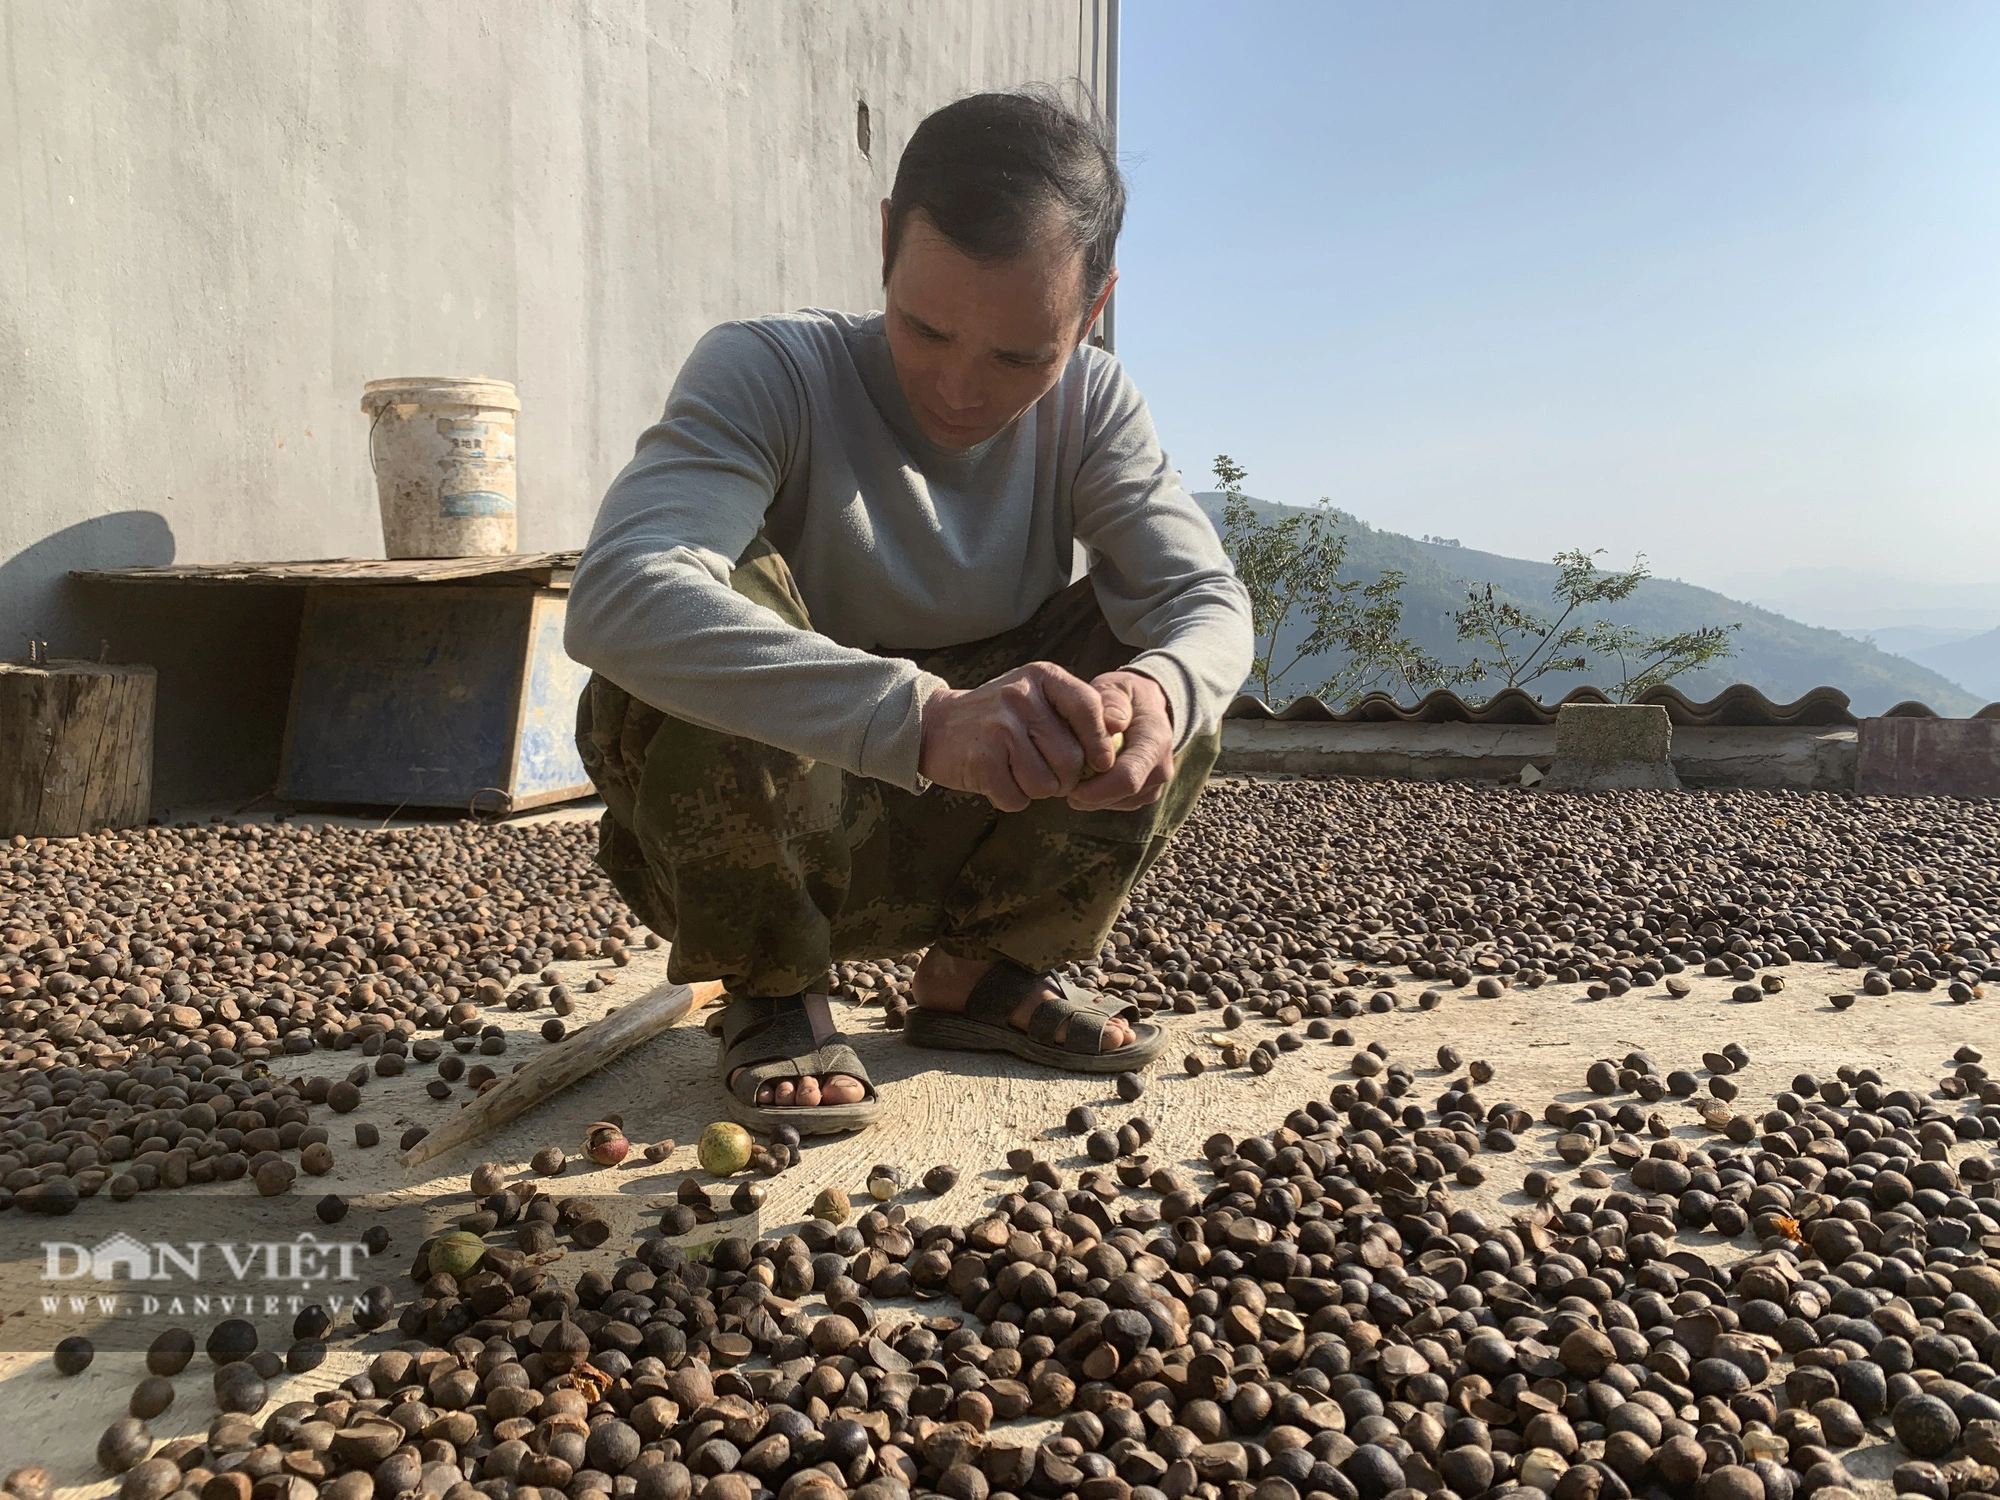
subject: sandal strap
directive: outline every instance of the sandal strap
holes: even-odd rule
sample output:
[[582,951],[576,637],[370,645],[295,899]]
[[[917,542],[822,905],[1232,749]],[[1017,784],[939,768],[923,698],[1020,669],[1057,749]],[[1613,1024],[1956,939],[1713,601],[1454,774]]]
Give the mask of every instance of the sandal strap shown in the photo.
[[803,1076],[804,1069],[796,1061],[802,1057],[809,1058],[818,1051],[818,1043],[802,1008],[793,1006],[774,1015],[733,1023],[725,1021],[722,1065],[730,1071],[740,1067],[763,1066],[768,1074],[775,1066],[778,1076]]
[[[773,1041],[790,1041],[802,1025],[809,1040],[812,1034],[799,996],[731,996],[718,1015],[710,1020],[707,1030],[721,1038],[725,1049],[733,1050],[744,1042],[776,1030]],[[817,1046],[817,1039],[810,1039],[809,1045]]]
[[1041,977],[1022,965],[1004,957],[997,960],[975,984],[968,995],[963,1014],[968,1020],[1010,1026],[1012,1016],[1022,1000],[1040,984]]
[[831,1016],[829,996],[808,991],[802,997],[802,1007],[813,1032],[816,1044],[823,1046],[841,1036],[840,1029]]
[[[1030,976],[1031,984],[1021,986],[1021,994],[1046,982],[1053,985],[1056,994],[1043,997],[1030,1013],[1025,1030],[1029,1038],[1046,1045],[1059,1045],[1064,1051],[1089,1055],[1099,1053],[1110,1020],[1121,1018],[1137,1019],[1137,1006],[1114,1001],[1053,976]],[[999,1024],[1010,1024],[1013,1011],[1019,1004],[1018,994],[1012,1006],[1002,1015],[993,1019]],[[1062,1040],[1057,1042],[1057,1032],[1063,1032]]]
[[1107,1019],[1120,1019],[1135,1021],[1142,1019],[1141,1011],[1134,1001],[1119,998],[1113,993],[1086,990],[1070,981],[1058,981],[1059,988],[1083,1008],[1102,1015]]
[[1067,1030],[1061,1044],[1066,1052],[1084,1054],[1096,1054],[1103,1050],[1102,1041],[1110,1019],[1097,1009],[1077,1009],[1070,1012]]
[[1031,1013],[1025,1030],[1030,1037],[1038,1042],[1053,1043],[1058,1030],[1075,1013],[1075,1009],[1062,998],[1042,999]]
[[857,1053],[846,1042],[835,1042],[819,1049],[812,1055],[811,1075],[822,1078],[836,1074],[845,1074],[853,1077],[863,1084],[866,1098],[875,1098],[875,1089],[865,1067]]

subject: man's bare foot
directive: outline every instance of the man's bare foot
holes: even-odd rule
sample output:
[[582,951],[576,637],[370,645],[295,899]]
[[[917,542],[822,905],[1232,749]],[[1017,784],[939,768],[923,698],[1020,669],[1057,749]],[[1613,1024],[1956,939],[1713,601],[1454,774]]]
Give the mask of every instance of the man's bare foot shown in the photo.
[[[993,961],[960,959],[932,946],[918,966],[911,989],[917,1005],[926,1009],[948,1012],[962,1011],[974,986],[993,966]],[[1047,980],[1023,998],[1010,1020],[1015,1028],[1026,1032],[1030,1017],[1042,1000],[1055,997],[1056,991]],[[1101,1051],[1113,1051],[1133,1043],[1136,1035],[1130,1023],[1122,1018],[1107,1021],[1101,1043]],[[1067,1020],[1058,1029],[1053,1040],[1059,1047],[1067,1034]]]
[[[755,1103],[759,1106],[797,1107],[858,1104],[866,1098],[866,1087],[861,1080],[845,1073],[833,1073],[822,1077],[810,1076],[767,1083],[758,1088]],[[816,1022],[815,1037],[820,1046],[837,1030],[830,1025],[830,1017],[822,1017],[827,1023],[825,1035],[821,1035]],[[808,996],[807,1001],[817,1000],[822,1010],[828,1003],[825,996]],[[729,1086],[733,1090],[740,1068],[729,1076]]]

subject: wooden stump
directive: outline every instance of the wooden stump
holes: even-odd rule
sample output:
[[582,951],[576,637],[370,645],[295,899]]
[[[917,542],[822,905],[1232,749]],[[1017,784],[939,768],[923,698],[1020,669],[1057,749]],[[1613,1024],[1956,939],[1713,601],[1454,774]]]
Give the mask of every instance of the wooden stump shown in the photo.
[[0,662],[0,836],[68,837],[102,828],[123,828],[145,823],[150,810],[156,677],[152,666],[57,660],[40,666]]

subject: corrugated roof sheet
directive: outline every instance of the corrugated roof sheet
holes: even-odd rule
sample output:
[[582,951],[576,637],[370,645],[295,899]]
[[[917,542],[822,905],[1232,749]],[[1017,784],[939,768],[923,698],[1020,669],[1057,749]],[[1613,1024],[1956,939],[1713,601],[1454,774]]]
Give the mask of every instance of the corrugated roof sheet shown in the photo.
[[[1279,712],[1247,693],[1237,698],[1225,712],[1224,718],[1336,723],[1401,722],[1551,725],[1563,704],[1606,704],[1613,701],[1599,689],[1584,685],[1554,704],[1544,704],[1522,689],[1505,689],[1475,706],[1448,690],[1436,690],[1408,708],[1384,692],[1366,694],[1347,709],[1335,710],[1313,695],[1294,700]],[[1846,694],[1832,687],[1816,687],[1789,704],[1775,704],[1750,684],[1735,684],[1706,702],[1695,702],[1671,686],[1657,687],[1634,701],[1664,707],[1676,727],[1849,727],[1859,724]],[[1941,717],[1923,703],[1908,700],[1886,711],[1883,717]],[[2000,720],[2000,702],[1980,710],[1974,718]]]

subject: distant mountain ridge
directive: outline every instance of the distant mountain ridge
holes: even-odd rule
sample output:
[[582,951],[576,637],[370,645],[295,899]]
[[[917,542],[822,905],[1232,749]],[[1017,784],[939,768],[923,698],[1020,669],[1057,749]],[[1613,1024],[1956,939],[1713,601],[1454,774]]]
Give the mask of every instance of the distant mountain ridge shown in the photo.
[[[1651,578],[1607,614],[1618,621],[1663,634],[1740,622],[1734,656],[1674,679],[1674,686],[1691,699],[1707,700],[1736,682],[1747,683],[1782,705],[1823,684],[1846,692],[1857,716],[1876,715],[1900,702],[1916,700],[1949,717],[1969,716],[1990,700],[1970,693],[1936,670],[1831,629],[1807,626],[1772,611],[1676,580]],[[1524,560],[1380,530],[1345,511],[1334,512],[1348,540],[1347,577],[1372,581],[1391,568],[1404,572],[1404,629],[1414,642],[1445,663],[1463,663],[1477,653],[1457,640],[1453,618],[1473,587],[1488,584],[1522,606],[1547,617],[1558,572],[1553,563]],[[1549,673],[1530,688],[1541,701],[1553,702],[1578,685],[1608,689],[1619,675],[1595,663],[1583,673]],[[1281,681],[1288,697],[1308,693],[1325,674],[1310,662]],[[1225,497],[1215,491],[1193,496],[1219,530]],[[1252,500],[1261,517],[1273,519],[1302,509]],[[1501,685],[1493,681],[1459,690],[1469,699],[1491,693]],[[1601,562],[1621,567],[1630,560],[1606,556]]]
[[1921,664],[1939,672],[1971,691],[1975,695],[2000,700],[2000,627],[1968,639],[1911,651],[1909,656]]

